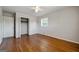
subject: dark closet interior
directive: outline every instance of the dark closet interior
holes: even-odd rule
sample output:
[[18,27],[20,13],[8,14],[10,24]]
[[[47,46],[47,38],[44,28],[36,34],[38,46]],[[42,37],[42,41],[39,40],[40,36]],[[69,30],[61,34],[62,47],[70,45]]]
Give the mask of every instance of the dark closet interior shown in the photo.
[[[21,17],[21,23],[22,26],[21,27],[21,31],[24,30],[25,32],[25,34],[20,33],[22,34],[20,35],[29,35],[29,19],[27,18]],[[22,25],[22,24],[26,24],[24,25]]]

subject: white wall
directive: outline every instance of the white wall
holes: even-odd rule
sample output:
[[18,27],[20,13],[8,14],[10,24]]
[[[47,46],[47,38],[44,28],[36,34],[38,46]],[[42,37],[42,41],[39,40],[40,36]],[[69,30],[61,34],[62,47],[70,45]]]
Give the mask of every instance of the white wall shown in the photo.
[[19,37],[21,37],[21,17],[29,18],[29,35],[31,35],[37,33],[37,29],[36,26],[37,28],[36,17],[31,15],[30,15],[18,12],[16,12],[16,35],[17,39]]
[[[68,41],[72,41],[78,43],[79,43],[79,29],[78,31],[79,27],[79,17],[78,19],[79,15],[78,17],[79,13],[78,15],[79,11],[79,8],[78,10],[79,7],[69,7],[59,10],[56,11],[43,16],[38,17],[37,21],[38,19],[37,24],[38,22],[38,30],[39,28],[38,33],[50,36],[58,38],[60,38],[64,39]],[[48,23],[49,23],[47,28],[43,28],[40,26],[40,22],[41,18],[43,18],[44,17],[48,17]]]
[[3,35],[2,30],[3,30],[2,27],[2,21],[3,23],[2,14],[2,10],[0,6],[0,43],[1,45]]
[[27,34],[27,23],[23,22],[21,24],[21,34]]

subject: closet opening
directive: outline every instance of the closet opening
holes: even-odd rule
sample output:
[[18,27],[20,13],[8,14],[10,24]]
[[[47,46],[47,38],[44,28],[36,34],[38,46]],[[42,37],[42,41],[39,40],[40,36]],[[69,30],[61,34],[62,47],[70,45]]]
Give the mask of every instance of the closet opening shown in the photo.
[[28,35],[29,35],[29,18],[27,18],[21,17],[21,36]]

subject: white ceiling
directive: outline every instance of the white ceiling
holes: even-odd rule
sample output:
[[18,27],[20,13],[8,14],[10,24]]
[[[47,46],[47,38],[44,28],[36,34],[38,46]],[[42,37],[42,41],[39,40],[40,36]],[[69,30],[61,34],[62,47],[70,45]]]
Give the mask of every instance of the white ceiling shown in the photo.
[[35,13],[35,11],[31,8],[34,6],[2,6],[2,8],[4,11],[13,12],[20,12],[30,14],[36,16],[41,16],[50,12],[52,12],[59,9],[63,8],[65,6],[41,6],[39,7],[43,10],[38,12],[39,13]]

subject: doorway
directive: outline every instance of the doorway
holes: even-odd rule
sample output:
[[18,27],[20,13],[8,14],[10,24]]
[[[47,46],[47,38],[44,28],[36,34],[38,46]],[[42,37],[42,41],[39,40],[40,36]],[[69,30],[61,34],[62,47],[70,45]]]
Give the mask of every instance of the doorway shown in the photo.
[[21,17],[21,35],[29,35],[29,19],[27,18]]

